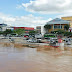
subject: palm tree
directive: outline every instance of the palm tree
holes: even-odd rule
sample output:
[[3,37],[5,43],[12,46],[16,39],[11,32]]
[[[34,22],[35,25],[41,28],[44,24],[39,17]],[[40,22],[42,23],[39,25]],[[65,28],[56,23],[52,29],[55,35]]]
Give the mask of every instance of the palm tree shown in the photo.
[[46,24],[44,27],[45,28],[47,33],[48,33],[48,30],[51,29],[51,25]]

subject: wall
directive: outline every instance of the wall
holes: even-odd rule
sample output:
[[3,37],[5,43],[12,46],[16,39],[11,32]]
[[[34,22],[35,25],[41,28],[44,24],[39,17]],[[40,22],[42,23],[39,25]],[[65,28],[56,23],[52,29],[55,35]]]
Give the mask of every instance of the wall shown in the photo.
[[[62,24],[62,30],[64,30],[64,26],[67,24]],[[53,31],[53,24],[51,29],[49,29],[49,32]],[[54,29],[54,31],[58,30],[59,29]]]
[[48,32],[54,31],[53,30],[53,25],[51,25],[51,30],[50,28]]
[[65,20],[72,21],[72,16],[68,17],[61,17],[61,19]]
[[46,32],[46,31],[44,27],[45,26],[41,26],[41,31],[42,37]]
[[37,32],[40,33],[41,33],[41,26],[37,26],[36,29]]
[[7,28],[8,27],[2,27],[2,31],[5,31]]

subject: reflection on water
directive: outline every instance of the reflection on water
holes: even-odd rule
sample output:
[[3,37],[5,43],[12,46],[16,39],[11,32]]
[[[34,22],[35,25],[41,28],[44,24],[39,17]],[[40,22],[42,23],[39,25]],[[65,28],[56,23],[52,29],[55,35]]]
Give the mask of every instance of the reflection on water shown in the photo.
[[22,46],[18,44],[8,43],[10,44],[5,43],[3,44],[1,44],[0,47],[0,72],[72,72],[72,55],[71,51],[60,51],[57,49],[52,48],[54,49],[52,49],[48,48],[50,49],[42,48],[32,48],[22,47]]

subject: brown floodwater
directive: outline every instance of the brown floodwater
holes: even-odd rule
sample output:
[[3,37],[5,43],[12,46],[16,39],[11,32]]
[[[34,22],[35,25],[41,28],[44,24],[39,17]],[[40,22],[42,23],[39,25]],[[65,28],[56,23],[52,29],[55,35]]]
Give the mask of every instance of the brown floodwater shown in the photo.
[[60,51],[55,49],[53,50],[42,49],[40,48],[41,49],[37,48],[21,47],[16,46],[12,43],[8,44],[4,43],[5,44],[0,44],[0,72],[72,72],[72,51],[67,50],[65,51]]

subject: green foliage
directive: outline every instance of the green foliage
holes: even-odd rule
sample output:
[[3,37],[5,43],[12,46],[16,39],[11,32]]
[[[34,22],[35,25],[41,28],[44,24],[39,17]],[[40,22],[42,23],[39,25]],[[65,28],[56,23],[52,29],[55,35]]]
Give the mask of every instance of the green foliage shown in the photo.
[[7,30],[2,33],[5,35],[13,33],[13,31],[9,29],[5,29]]
[[44,28],[49,30],[50,28],[51,30],[51,25],[46,24],[44,27]]
[[14,30],[14,33],[18,33],[16,34],[20,35],[25,33],[24,29],[18,29]]
[[72,36],[72,33],[70,32],[68,32],[60,29],[56,31],[53,31],[50,33],[61,34],[65,36]]
[[2,28],[1,25],[0,28]]
[[68,24],[64,26],[64,29],[67,30],[69,29],[70,25],[68,25]]
[[46,24],[44,27],[46,31],[47,34],[48,32],[48,30],[51,29],[51,25]]
[[64,30],[58,29],[57,31],[53,31],[50,33],[62,34],[66,33],[65,32]]
[[2,30],[1,32],[0,30],[0,34],[3,34]]
[[65,31],[64,36],[72,36],[72,33],[70,32],[66,32]]
[[37,33],[36,31],[29,31],[30,36],[31,35]]

